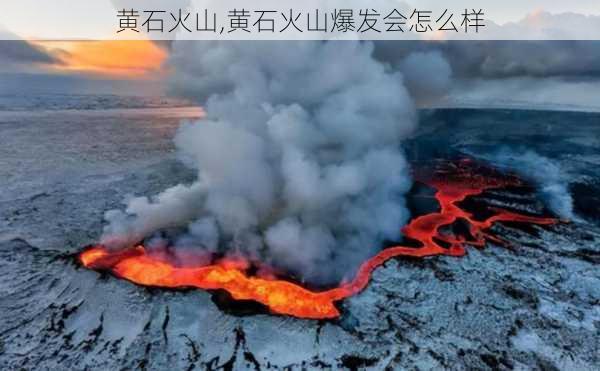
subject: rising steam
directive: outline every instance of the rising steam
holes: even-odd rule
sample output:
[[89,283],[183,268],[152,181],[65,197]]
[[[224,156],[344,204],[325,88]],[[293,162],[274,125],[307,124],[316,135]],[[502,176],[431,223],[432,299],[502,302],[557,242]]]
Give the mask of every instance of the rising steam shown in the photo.
[[[175,43],[170,63],[174,73],[172,84],[175,93],[197,100],[205,109],[207,116],[198,122],[184,123],[177,132],[175,141],[181,160],[197,171],[197,181],[188,185],[177,185],[152,198],[141,197],[130,200],[125,211],[108,211],[103,243],[116,248],[131,245],[165,228],[184,227],[188,229],[175,242],[175,251],[209,251],[226,250],[253,256],[300,274],[305,279],[333,283],[349,273],[379,248],[382,239],[396,239],[408,218],[404,196],[412,184],[400,143],[415,129],[416,117],[413,101],[404,85],[402,74],[373,58],[373,44],[366,42],[339,42],[263,43],[214,42],[210,43]],[[440,64],[438,54],[433,64]],[[423,53],[417,60],[427,59]]]
[[557,163],[546,157],[540,155],[532,151],[521,151],[506,148],[486,158],[499,167],[504,168],[517,172],[524,178],[529,180],[537,185],[539,194],[546,202],[550,210],[560,217],[570,220],[574,219],[573,206],[573,200],[568,188],[568,178]]

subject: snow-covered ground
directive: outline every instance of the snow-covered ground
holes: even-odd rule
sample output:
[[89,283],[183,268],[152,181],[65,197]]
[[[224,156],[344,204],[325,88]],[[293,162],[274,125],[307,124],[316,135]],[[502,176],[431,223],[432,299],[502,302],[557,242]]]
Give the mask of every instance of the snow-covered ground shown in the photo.
[[[491,245],[483,250],[470,249],[465,258],[436,257],[424,260],[394,259],[376,271],[366,291],[342,303],[343,317],[334,321],[312,321],[265,314],[240,316],[219,310],[211,293],[195,290],[171,291],[145,288],[77,266],[72,255],[99,237],[104,211],[118,207],[127,194],[150,195],[194,176],[176,160],[171,141],[182,115],[155,115],[125,110],[90,113],[0,113],[0,368],[5,369],[259,369],[353,369],[538,369],[595,370],[600,363],[600,227],[587,217],[578,222],[543,229],[534,226],[534,235],[509,227],[498,227],[498,232],[515,244],[512,250]],[[500,142],[530,144],[543,153],[545,142],[537,135],[562,141],[565,148],[558,158],[576,182],[594,184],[593,164],[598,164],[598,137],[568,129],[561,139],[556,132],[517,127],[491,130],[474,112],[424,114],[422,130],[413,141],[428,146],[443,140],[448,148],[476,150]],[[559,123],[578,117],[539,113],[534,119],[547,123]],[[488,120],[529,121],[533,118],[492,111]],[[533,208],[541,208],[534,194],[527,196]]]

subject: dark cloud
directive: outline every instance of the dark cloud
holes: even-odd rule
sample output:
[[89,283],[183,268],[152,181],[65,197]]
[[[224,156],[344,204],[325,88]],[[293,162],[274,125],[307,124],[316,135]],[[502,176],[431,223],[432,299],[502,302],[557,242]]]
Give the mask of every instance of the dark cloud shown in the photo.
[[417,41],[403,42],[383,41],[377,43],[376,53],[378,57],[391,63],[400,63],[406,56],[415,51],[424,52],[439,51],[450,64],[454,75],[460,78],[554,77],[600,77],[600,41],[450,41],[438,42]]
[[400,63],[412,52],[440,52],[450,64],[453,74],[457,78],[497,79],[518,77],[523,78],[558,78],[583,79],[600,77],[600,40],[592,40],[597,33],[600,26],[600,17],[571,13],[552,14],[547,12],[538,12],[529,14],[519,21],[499,25],[489,21],[486,25],[485,40],[454,41],[414,41],[402,43],[387,41],[377,42],[376,54],[379,58],[394,64]]
[[[451,67],[452,77],[450,89],[436,100],[424,104],[430,106],[453,107],[457,106],[480,107],[521,107],[553,109],[599,110],[600,106],[596,97],[600,87],[600,41],[583,40],[537,41],[436,41],[376,42],[376,57],[393,66],[401,66],[405,65],[409,55],[417,53],[439,53]],[[420,63],[413,63],[413,69],[422,74],[428,74],[427,65]],[[445,81],[442,68],[436,72],[441,80]],[[412,73],[415,77],[420,74]]]
[[17,40],[2,40],[0,43],[0,68],[4,69],[8,66],[19,69],[19,67],[27,67],[33,64],[53,64],[58,62],[54,57],[37,47],[25,41]]

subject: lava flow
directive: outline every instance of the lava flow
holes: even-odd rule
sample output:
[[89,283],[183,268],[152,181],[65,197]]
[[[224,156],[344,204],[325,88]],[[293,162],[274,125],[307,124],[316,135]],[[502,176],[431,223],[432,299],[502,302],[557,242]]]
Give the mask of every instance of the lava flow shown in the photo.
[[[120,277],[141,285],[172,288],[185,287],[194,287],[207,290],[225,289],[235,300],[252,300],[265,305],[274,313],[314,319],[334,318],[341,315],[334,303],[358,293],[366,287],[375,268],[392,258],[401,256],[424,257],[439,255],[462,256],[466,253],[466,244],[482,248],[488,240],[506,246],[506,241],[491,233],[490,228],[497,222],[516,222],[543,225],[557,224],[557,219],[529,216],[497,208],[489,209],[494,215],[481,220],[460,207],[459,203],[468,197],[478,195],[487,190],[521,185],[517,177],[502,175],[488,170],[485,176],[475,170],[481,170],[470,160],[463,160],[455,164],[448,164],[445,169],[439,169],[431,179],[421,181],[436,189],[435,197],[439,203],[440,210],[415,218],[402,229],[405,238],[417,241],[417,247],[401,246],[386,248],[360,266],[354,279],[330,290],[322,291],[312,291],[295,283],[269,276],[257,276],[248,273],[250,264],[239,259],[223,259],[210,265],[194,267],[182,267],[171,262],[164,255],[158,256],[149,252],[142,245],[119,251],[112,251],[102,246],[91,247],[79,255],[80,262],[86,267],[98,270],[109,270]],[[459,220],[466,222],[469,232],[466,236],[450,235],[441,231],[442,227],[451,225]]]

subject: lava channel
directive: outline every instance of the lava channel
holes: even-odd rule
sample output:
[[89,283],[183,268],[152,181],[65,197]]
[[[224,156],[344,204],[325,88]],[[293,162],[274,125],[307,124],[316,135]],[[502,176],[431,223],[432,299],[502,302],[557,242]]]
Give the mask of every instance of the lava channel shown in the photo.
[[[85,267],[96,270],[108,270],[117,276],[140,285],[170,288],[192,287],[207,290],[226,290],[234,300],[253,300],[266,306],[274,313],[304,318],[319,319],[335,318],[341,315],[335,303],[358,293],[366,287],[374,270],[389,259],[403,256],[420,258],[439,255],[460,257],[466,254],[466,245],[483,248],[488,240],[500,245],[508,245],[506,241],[492,233],[490,229],[496,222],[513,222],[546,225],[556,224],[558,219],[529,216],[498,208],[488,209],[493,214],[482,221],[458,205],[468,197],[478,195],[487,190],[522,185],[518,178],[499,174],[488,170],[486,174],[478,173],[482,168],[476,166],[471,160],[465,159],[439,169],[429,180],[420,180],[436,190],[435,196],[440,206],[438,211],[414,218],[402,230],[405,238],[417,241],[417,247],[399,245],[387,248],[363,263],[359,268],[353,280],[341,283],[338,287],[323,291],[313,291],[298,284],[267,275],[249,274],[250,263],[237,258],[225,258],[208,265],[194,267],[180,266],[170,261],[166,254],[151,254],[141,245],[126,249],[114,251],[100,245],[91,247],[79,254],[79,260]],[[452,235],[441,231],[442,227],[451,225],[460,218],[468,224],[469,236]]]

